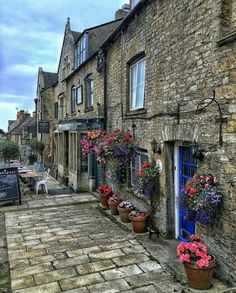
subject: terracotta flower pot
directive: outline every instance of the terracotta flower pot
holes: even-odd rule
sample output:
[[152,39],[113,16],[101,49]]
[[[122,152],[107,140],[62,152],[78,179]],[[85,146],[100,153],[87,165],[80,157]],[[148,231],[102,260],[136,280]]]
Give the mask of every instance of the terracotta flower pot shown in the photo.
[[209,266],[207,267],[200,268],[198,267],[194,264],[184,262],[184,265],[188,281],[189,284],[192,288],[197,289],[203,290],[204,289],[209,289],[211,286],[213,273],[215,265],[215,259],[216,258],[212,257],[213,259],[209,262]]
[[147,221],[149,214],[144,215],[146,216],[140,217],[135,217],[129,216],[129,218],[132,224],[133,230],[136,233],[142,233],[147,232]]
[[108,201],[109,197],[105,194],[104,193],[100,193],[99,195],[101,204],[104,208],[109,209]]
[[120,203],[110,203],[108,202],[110,209],[112,215],[118,215],[119,213],[118,208],[118,204]]
[[118,206],[118,209],[121,221],[125,223],[129,223],[130,221],[129,217],[129,213],[133,210],[135,209],[133,208],[128,208],[130,209],[126,208],[122,208]]

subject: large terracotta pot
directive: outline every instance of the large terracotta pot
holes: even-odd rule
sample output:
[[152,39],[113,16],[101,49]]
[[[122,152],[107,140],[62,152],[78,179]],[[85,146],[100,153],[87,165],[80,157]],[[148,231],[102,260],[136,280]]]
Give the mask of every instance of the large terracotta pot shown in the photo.
[[99,193],[100,200],[101,204],[104,208],[109,209],[108,201],[109,197],[105,194],[103,193]]
[[129,217],[129,213],[133,210],[135,209],[133,208],[128,208],[130,209],[124,208],[122,208],[118,206],[118,209],[121,221],[125,223],[129,223],[130,221]]
[[110,203],[108,202],[110,209],[112,215],[118,215],[119,213],[118,208],[118,204],[120,203]]
[[193,288],[202,290],[204,289],[208,289],[211,287],[212,279],[213,274],[215,265],[215,259],[213,256],[213,258],[210,262],[208,267],[199,268],[194,264],[184,262],[185,269],[187,276],[189,285]]
[[135,217],[129,216],[129,218],[132,224],[133,230],[136,233],[142,233],[147,232],[147,221],[149,214],[144,215],[146,216],[140,217]]

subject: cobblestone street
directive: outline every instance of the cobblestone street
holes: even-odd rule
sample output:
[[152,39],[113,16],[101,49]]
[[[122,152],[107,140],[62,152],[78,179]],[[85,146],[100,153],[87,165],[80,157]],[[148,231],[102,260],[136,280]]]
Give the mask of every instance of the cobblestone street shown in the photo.
[[[5,245],[8,251],[12,292],[17,293],[27,293],[82,292],[164,292],[198,292],[197,290],[189,289],[186,283],[176,280],[159,260],[167,252],[155,249],[159,247],[153,241],[149,242],[148,250],[139,242],[134,234],[125,229],[99,210],[96,197],[90,194],[72,194],[68,195],[52,196],[41,194],[38,199],[32,195],[23,195],[23,206],[14,205],[2,207],[1,211],[5,211],[5,219],[6,239],[1,236],[1,247]],[[219,282],[215,282],[213,288],[207,292],[225,292],[226,288]],[[11,292],[2,276],[3,283],[0,292]],[[59,183],[51,178],[51,186]],[[5,280],[7,279],[7,266],[5,266]],[[70,203],[76,198],[77,202]],[[47,202],[50,207],[45,207]]]

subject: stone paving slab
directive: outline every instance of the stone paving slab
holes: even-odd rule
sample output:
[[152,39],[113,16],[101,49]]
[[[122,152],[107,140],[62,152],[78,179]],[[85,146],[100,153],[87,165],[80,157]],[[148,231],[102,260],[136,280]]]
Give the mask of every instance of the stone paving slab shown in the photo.
[[[11,272],[11,285],[13,293],[41,293],[68,292],[72,293],[135,292],[164,292],[196,292],[175,281],[171,274],[158,262],[132,234],[122,228],[96,209],[96,204],[72,205],[61,205],[57,203],[57,206],[31,209],[5,213],[7,243]],[[208,292],[223,292],[221,287],[216,286],[214,290],[208,290]]]
[[5,213],[8,250],[11,269],[12,292],[28,293],[51,292],[116,292],[133,289],[135,281],[131,278],[141,276],[141,280],[149,280],[144,278],[147,274],[160,271],[160,266],[157,262],[152,260],[151,256],[136,239],[98,211],[93,204],[61,206],[32,210],[11,212]]

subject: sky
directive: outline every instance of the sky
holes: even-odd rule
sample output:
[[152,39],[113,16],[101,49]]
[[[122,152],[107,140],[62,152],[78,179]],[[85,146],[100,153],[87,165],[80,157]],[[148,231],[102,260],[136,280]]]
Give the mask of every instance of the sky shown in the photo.
[[67,17],[70,17],[71,29],[75,31],[83,31],[84,29],[98,25],[114,19],[115,12],[125,3],[130,2],[127,0],[41,0],[2,0],[0,7],[0,129],[7,131],[8,120],[15,120],[16,116],[17,110],[23,110],[31,112],[34,110],[34,100],[36,97],[36,90],[38,67],[42,67],[44,71],[53,72],[57,72],[58,63],[62,44]]

